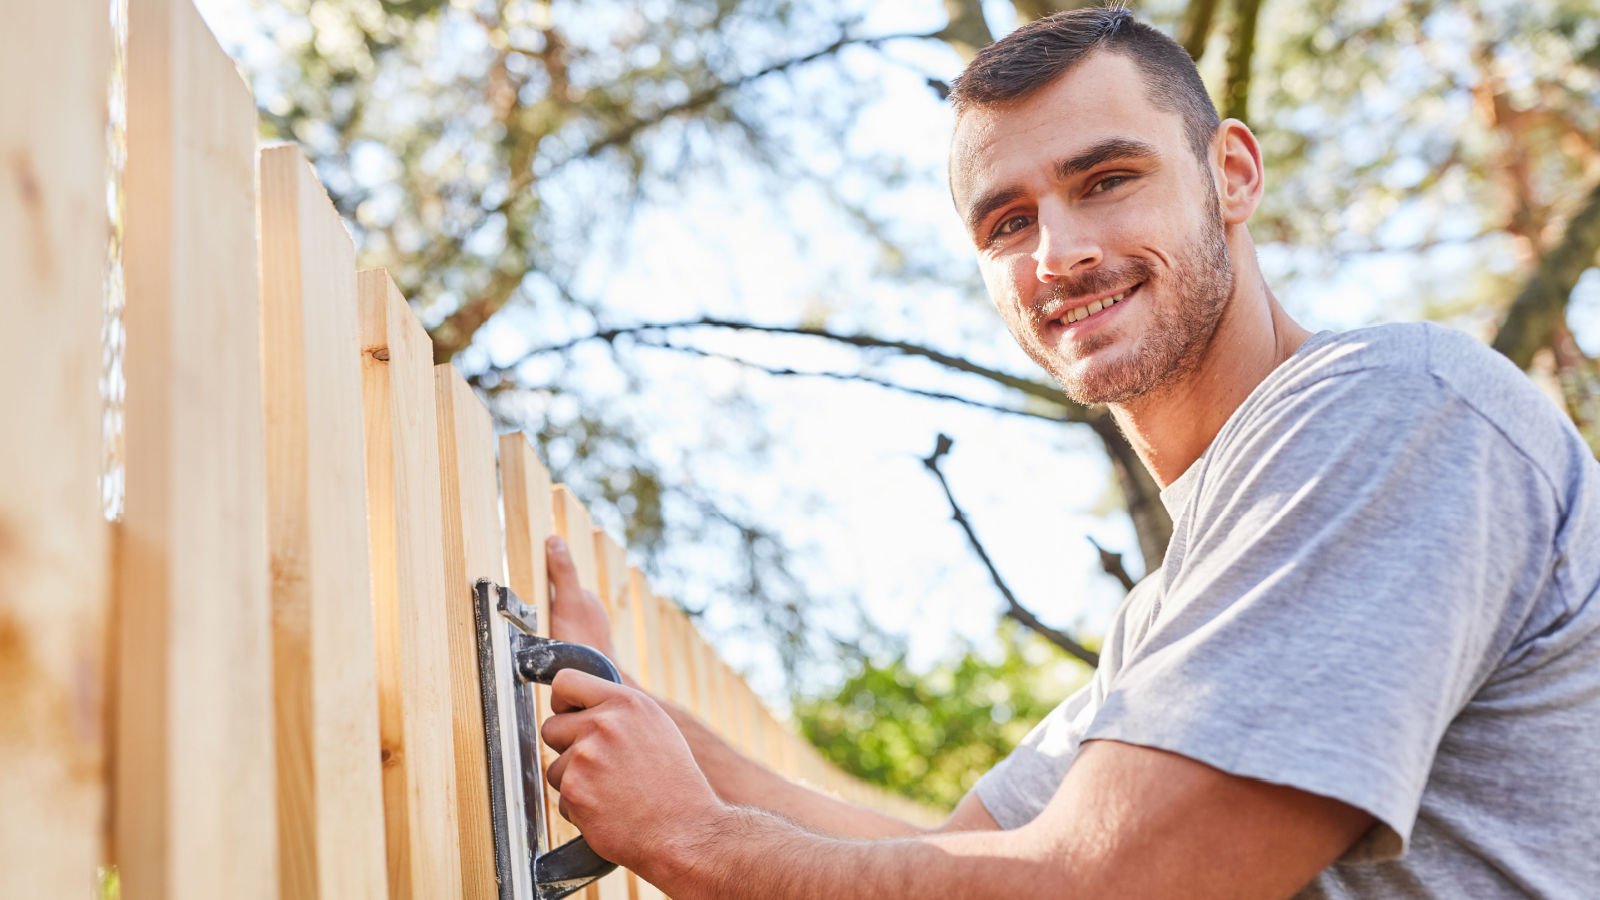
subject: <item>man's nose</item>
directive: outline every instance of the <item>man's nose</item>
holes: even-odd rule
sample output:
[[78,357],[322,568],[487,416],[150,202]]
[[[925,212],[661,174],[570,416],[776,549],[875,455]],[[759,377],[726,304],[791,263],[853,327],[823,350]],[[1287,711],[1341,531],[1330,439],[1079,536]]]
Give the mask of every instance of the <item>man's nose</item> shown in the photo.
[[1036,263],[1036,276],[1040,282],[1048,283],[1093,267],[1101,262],[1102,250],[1083,224],[1065,211],[1040,208],[1038,225],[1039,235],[1038,244],[1033,255]]

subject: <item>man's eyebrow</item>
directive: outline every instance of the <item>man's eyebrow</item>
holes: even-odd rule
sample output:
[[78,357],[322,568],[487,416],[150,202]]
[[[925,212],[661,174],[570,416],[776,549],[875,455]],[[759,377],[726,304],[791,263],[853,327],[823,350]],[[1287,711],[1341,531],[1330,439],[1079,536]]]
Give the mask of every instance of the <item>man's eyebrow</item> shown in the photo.
[[1066,179],[1085,172],[1111,160],[1130,159],[1152,159],[1160,156],[1157,148],[1145,142],[1127,138],[1109,138],[1093,145],[1077,154],[1059,161],[1055,164],[1055,173],[1058,179]]
[[966,222],[969,232],[975,232],[982,221],[995,210],[1008,204],[1021,197],[1023,192],[1016,188],[1005,188],[985,195],[976,201],[965,217]]

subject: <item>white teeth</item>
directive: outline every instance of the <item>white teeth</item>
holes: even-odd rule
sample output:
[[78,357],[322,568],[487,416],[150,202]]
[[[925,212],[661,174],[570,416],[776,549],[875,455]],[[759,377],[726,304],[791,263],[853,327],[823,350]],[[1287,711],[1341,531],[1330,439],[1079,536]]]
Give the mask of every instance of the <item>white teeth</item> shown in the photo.
[[1124,292],[1102,300],[1093,301],[1085,306],[1076,308],[1068,312],[1064,318],[1066,324],[1073,324],[1103,310],[1124,299],[1127,292]]

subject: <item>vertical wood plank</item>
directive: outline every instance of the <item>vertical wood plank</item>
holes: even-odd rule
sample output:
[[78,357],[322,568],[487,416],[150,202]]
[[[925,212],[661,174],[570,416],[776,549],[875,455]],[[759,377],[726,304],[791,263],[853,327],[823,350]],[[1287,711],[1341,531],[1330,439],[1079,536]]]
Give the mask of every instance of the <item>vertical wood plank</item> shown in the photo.
[[684,617],[681,625],[685,634],[684,642],[695,701],[695,707],[699,716],[726,740],[729,740],[730,721],[726,710],[718,701],[713,681],[716,676],[716,660],[714,652],[692,621]]
[[[554,533],[552,485],[548,472],[537,458],[527,437],[519,432],[500,436],[502,490],[507,538],[508,586],[536,611],[536,633],[548,637],[550,633],[549,583],[544,541]],[[540,818],[542,833],[548,837],[551,819],[560,814],[550,803],[554,793],[545,788],[536,809],[523,808],[523,815]],[[535,691],[538,723],[542,724],[550,714],[548,687],[534,684],[519,689]],[[555,757],[541,742],[535,742],[537,758],[530,763],[537,765],[542,777]],[[515,794],[520,797],[522,793],[520,783]]]
[[[594,550],[592,521],[587,511],[573,493],[563,485],[555,485],[552,498],[555,529],[567,545],[582,588],[598,592],[598,568]],[[547,787],[547,807],[553,814],[549,820],[551,828],[550,835],[552,846],[562,844],[577,836],[579,832],[570,822],[560,815],[558,809],[559,793]]]
[[97,484],[101,466],[100,334],[108,224],[105,209],[105,101],[110,58],[109,19],[104,4],[7,3],[0,49],[0,221],[0,290],[6,318],[0,333],[0,402],[8,434],[0,446],[0,610],[0,795],[0,897],[88,897],[102,849],[106,748],[103,730],[106,621],[110,611],[109,539]]
[[[619,645],[618,657],[631,655],[633,663],[632,673],[640,687],[659,697],[659,659],[650,658],[659,655],[655,650],[653,634],[656,615],[653,609],[655,602],[642,571],[634,566],[627,569],[627,587],[620,595],[621,609],[615,620],[614,641]],[[657,900],[665,896],[660,890],[641,877],[636,882],[637,897],[641,900]],[[623,645],[630,646],[629,651],[621,649]]]
[[485,735],[478,678],[473,607],[473,584],[481,577],[505,585],[495,454],[496,445],[491,418],[460,374],[450,364],[435,366],[435,379],[445,547],[446,595],[457,796],[460,863],[464,897],[497,898],[497,890],[485,750]]
[[372,570],[377,637],[379,726],[383,779],[388,882],[391,896],[400,900],[461,897],[460,856],[442,850],[454,845],[458,833],[440,488],[439,451],[431,341],[386,272],[380,269],[358,273]]
[[295,146],[279,146],[260,155],[260,215],[263,370],[267,428],[268,534],[272,579],[274,685],[281,896],[288,898],[380,898],[387,895],[378,728],[376,671],[361,388],[361,344],[353,242],[306,159]]
[[252,97],[187,0],[141,0],[130,5],[128,32],[128,154],[126,172],[126,494],[118,577],[118,734],[114,838],[124,898],[266,898],[278,895],[263,410],[256,244],[256,112]]
[[690,667],[690,647],[686,630],[687,622],[682,612],[675,603],[665,598],[658,597],[656,606],[660,632],[658,645],[665,669],[665,693],[667,698],[696,716],[703,715],[696,696]]
[[[619,624],[625,619],[632,619],[627,601],[628,585],[626,552],[618,542],[600,529],[594,529],[592,537],[597,564],[597,592],[605,606],[612,625],[614,663],[621,670],[631,672],[637,667],[631,630],[626,633],[619,631]],[[639,896],[639,881],[635,873],[624,868],[603,877],[598,883],[598,892],[602,900],[630,900]]]
[[631,599],[635,606],[637,652],[640,662],[639,668],[635,675],[645,689],[658,696],[668,700],[668,677],[662,643],[661,607],[642,572],[635,569],[630,571],[630,587]]
[[[554,517],[557,533],[563,537],[570,551],[581,586],[598,594],[598,561],[595,554],[592,519],[573,493],[563,485],[557,485],[553,492]],[[580,834],[575,826],[558,813],[559,793],[547,788],[547,805],[557,812],[549,819],[551,846],[562,844]],[[601,900],[600,884],[590,884],[585,889],[586,900]]]
[[631,623],[623,624],[624,612],[628,612],[628,569],[626,551],[615,539],[601,529],[593,529],[594,550],[597,562],[597,593],[611,621],[615,657],[612,661],[622,670],[631,674],[636,667],[636,651],[632,642]]

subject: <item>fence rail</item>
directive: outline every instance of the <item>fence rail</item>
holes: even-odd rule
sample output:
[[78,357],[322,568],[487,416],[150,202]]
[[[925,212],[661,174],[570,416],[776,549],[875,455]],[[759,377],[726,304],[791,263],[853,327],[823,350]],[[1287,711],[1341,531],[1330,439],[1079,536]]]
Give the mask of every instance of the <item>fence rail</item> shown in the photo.
[[[6,2],[0,60],[0,267],[6,315],[0,334],[0,399],[8,418],[0,466],[0,896],[89,896],[97,864],[116,864],[125,898],[497,898],[472,608],[472,583],[483,576],[509,586],[549,620],[543,542],[552,533],[566,537],[583,584],[603,598],[615,624],[616,662],[652,691],[695,712],[734,747],[781,772],[865,804],[921,818],[924,811],[844,777],[777,719],[716,653],[676,604],[656,596],[619,543],[597,529],[573,492],[553,483],[524,434],[494,434],[491,416],[456,369],[433,365],[427,334],[385,271],[357,271],[352,240],[306,159],[291,145],[257,150],[255,102],[188,0],[128,0],[126,200],[125,502],[120,523],[100,515],[101,333],[106,245],[106,88],[112,37],[101,4]],[[661,897],[651,885],[621,870],[587,889],[593,898]],[[558,843],[576,834],[548,791],[544,808]]]

